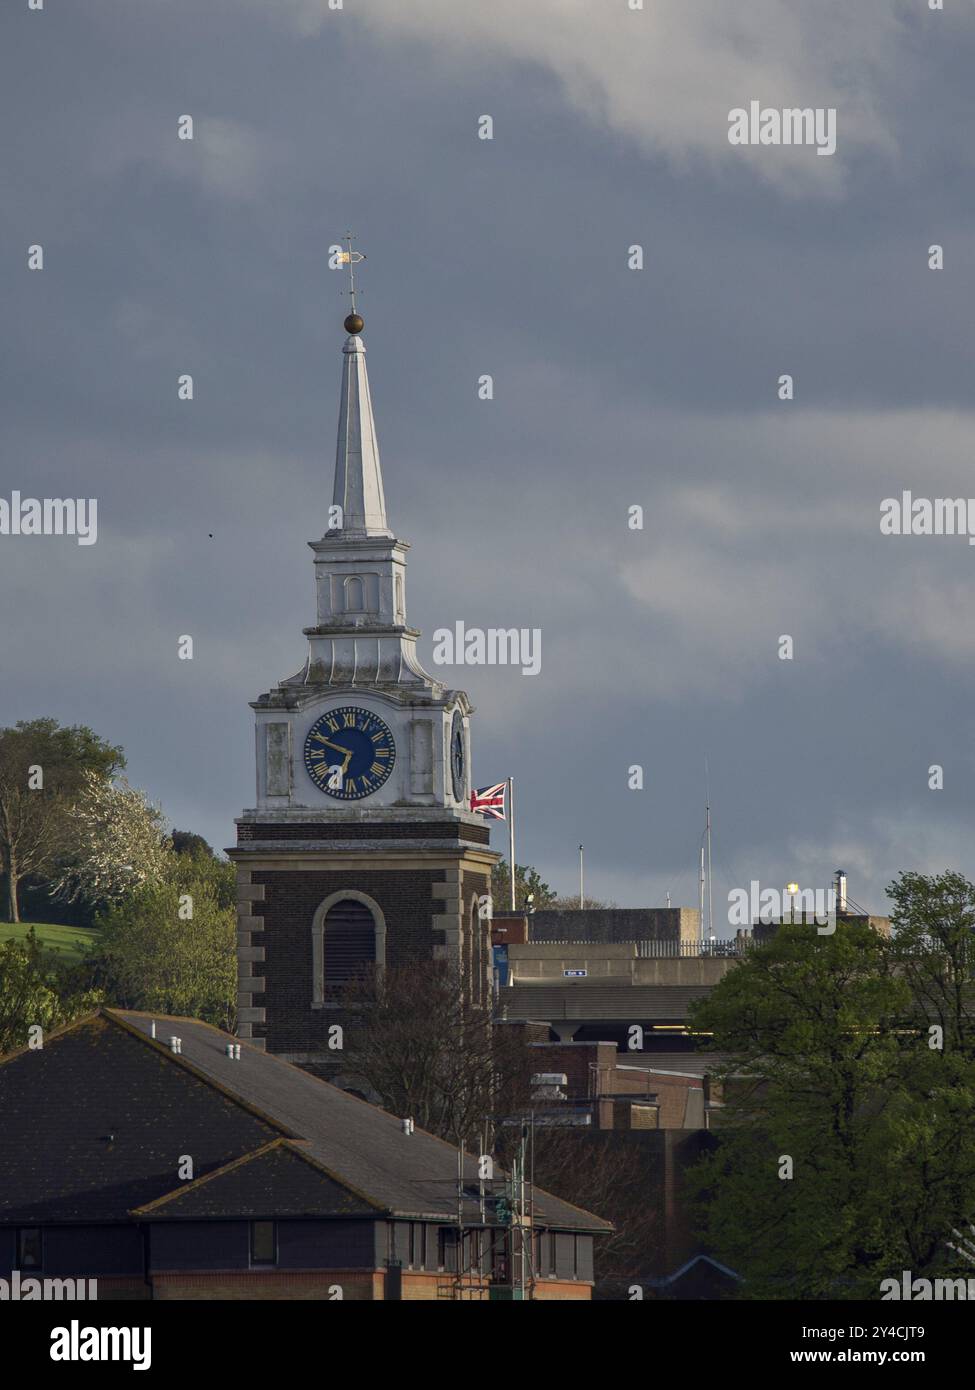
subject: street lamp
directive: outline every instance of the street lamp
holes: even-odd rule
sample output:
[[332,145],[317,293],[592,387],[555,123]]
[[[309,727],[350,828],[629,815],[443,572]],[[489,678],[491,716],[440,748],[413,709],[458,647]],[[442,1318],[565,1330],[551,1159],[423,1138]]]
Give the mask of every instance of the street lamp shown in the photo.
[[790,897],[790,922],[794,924],[794,904],[796,895],[799,893],[799,885],[796,883],[790,883],[786,885],[786,890]]

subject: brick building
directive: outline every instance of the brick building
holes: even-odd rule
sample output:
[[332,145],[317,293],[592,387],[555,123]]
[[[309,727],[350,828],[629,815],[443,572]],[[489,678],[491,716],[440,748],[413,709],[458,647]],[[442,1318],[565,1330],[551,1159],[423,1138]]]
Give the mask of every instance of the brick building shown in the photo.
[[638,1054],[619,1053],[614,1042],[532,1042],[528,1044],[526,1065],[533,1075],[565,1076],[565,1083],[542,1087],[535,1102],[536,1111],[546,1124],[573,1123],[596,1129],[709,1129],[711,1113],[721,1105],[705,1066],[715,1064],[706,1054],[698,1054],[697,1071],[666,1068]]
[[[231,1037],[199,1021],[104,1009],[47,1037],[41,1049],[24,1048],[0,1061],[0,1277],[97,1280],[97,1299],[486,1299],[511,1296],[523,1237],[494,1206],[508,1179],[502,1172],[482,1184],[473,1154],[460,1167],[456,1148],[272,1055]],[[608,1223],[536,1189],[531,1198],[532,1225],[525,1233],[527,1296],[539,1299],[588,1299],[592,1294],[593,1240],[610,1229]]]
[[[531,1072],[538,1081],[533,1100],[534,1124],[546,1128],[564,1128],[581,1147],[595,1145],[611,1164],[614,1147],[624,1146],[631,1156],[627,1168],[630,1182],[637,1181],[644,1207],[655,1214],[652,1233],[638,1257],[638,1267],[632,1278],[648,1290],[702,1250],[683,1198],[683,1174],[712,1144],[712,1120],[720,1115],[721,1099],[706,1068],[717,1060],[701,1054],[686,1054],[683,1071],[661,1065],[657,1058],[618,1052],[615,1042],[530,1042],[527,1047]],[[601,1265],[597,1251],[595,1297],[627,1298],[628,1282],[600,1276]],[[626,1229],[625,1201],[619,1210],[614,1201],[606,1212],[618,1227]],[[668,1288],[667,1297],[682,1297],[681,1287]]]

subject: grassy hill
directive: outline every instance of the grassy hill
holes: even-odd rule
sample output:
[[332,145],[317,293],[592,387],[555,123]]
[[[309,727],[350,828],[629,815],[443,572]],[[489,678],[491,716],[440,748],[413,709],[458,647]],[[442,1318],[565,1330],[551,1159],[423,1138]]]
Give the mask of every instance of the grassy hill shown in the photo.
[[96,933],[85,928],[60,924],[40,923],[24,923],[14,924],[0,922],[0,943],[12,939],[23,940],[30,929],[34,928],[39,943],[46,949],[55,954],[60,962],[70,966],[78,963],[90,952],[96,941]]

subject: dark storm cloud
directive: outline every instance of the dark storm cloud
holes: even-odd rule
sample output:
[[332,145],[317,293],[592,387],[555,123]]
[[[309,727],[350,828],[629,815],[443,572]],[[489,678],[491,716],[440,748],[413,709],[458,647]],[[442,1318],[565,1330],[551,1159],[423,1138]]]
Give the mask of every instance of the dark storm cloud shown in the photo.
[[[229,845],[234,814],[253,799],[251,698],[300,666],[314,599],[308,539],[321,533],[330,496],[344,303],[325,251],[352,224],[368,254],[362,305],[391,524],[412,544],[408,603],[430,669],[433,629],[454,623],[542,628],[542,673],[437,668],[475,699],[474,776],[519,780],[519,853],[569,891],[578,841],[587,843],[589,891],[621,902],[692,901],[707,752],[716,820],[716,895],[747,879],[823,881],[842,860],[856,898],[880,906],[884,884],[900,867],[959,867],[971,873],[973,551],[962,540],[880,537],[879,502],[887,495],[967,496],[972,445],[970,315],[972,287],[971,17],[916,15],[914,6],[821,6],[818,33],[807,8],[758,0],[726,30],[713,6],[651,7],[645,39],[567,0],[561,29],[549,3],[476,7],[294,4],[53,4],[42,13],[4,13],[9,145],[4,159],[2,492],[99,497],[98,546],[42,538],[0,541],[6,630],[2,722],[43,713],[88,722],[128,749],[131,776],[179,823]],[[839,109],[838,153],[731,150],[726,111],[752,97],[792,104],[833,100]],[[44,243],[45,271],[26,272],[26,246]],[[775,400],[781,372],[795,374],[797,401]],[[946,245],[946,271],[927,270],[930,243]],[[195,376],[193,404],[176,401],[177,376]],[[495,115],[494,142],[474,138],[480,114]],[[176,661],[180,634],[195,635],[195,661]],[[929,764],[945,764],[945,791],[927,790]],[[777,660],[779,634],[795,636],[796,661]],[[476,399],[480,374],[495,376],[495,401]],[[630,764],[646,767],[645,791],[626,788]],[[182,113],[196,121],[193,143],[175,139]],[[645,530],[626,529],[630,505],[645,507]],[[626,269],[631,244],[644,245],[645,270]]]

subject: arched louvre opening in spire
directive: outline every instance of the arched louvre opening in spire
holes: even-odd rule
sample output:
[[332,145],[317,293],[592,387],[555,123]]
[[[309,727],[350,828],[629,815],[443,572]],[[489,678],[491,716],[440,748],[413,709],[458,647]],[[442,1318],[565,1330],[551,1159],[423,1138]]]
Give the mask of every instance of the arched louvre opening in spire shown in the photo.
[[376,964],[375,922],[369,908],[361,902],[351,899],[344,899],[331,907],[324,920],[324,994],[328,996],[359,979],[368,968]]
[[343,532],[353,534],[391,536],[387,524],[381,468],[363,342],[356,333],[345,341],[340,405],[333,503],[343,509]]

